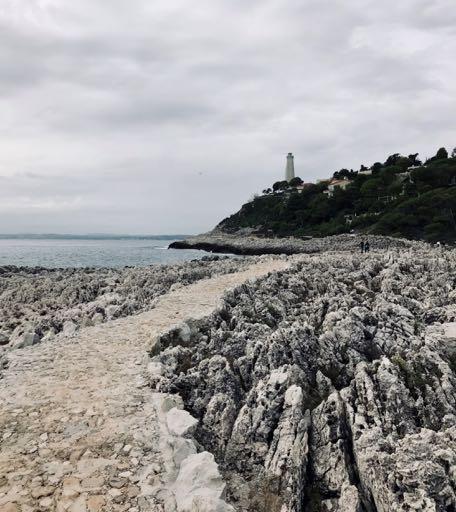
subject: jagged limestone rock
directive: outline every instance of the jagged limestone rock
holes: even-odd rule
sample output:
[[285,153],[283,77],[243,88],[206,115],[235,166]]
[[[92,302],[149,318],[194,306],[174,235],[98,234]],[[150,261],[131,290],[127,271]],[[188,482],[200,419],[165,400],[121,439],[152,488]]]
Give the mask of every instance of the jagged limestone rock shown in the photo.
[[41,339],[45,340],[63,331],[70,336],[79,328],[126,316],[153,308],[157,298],[167,292],[175,285],[182,286],[209,277],[241,270],[255,260],[250,258],[223,258],[215,259],[207,258],[203,261],[195,261],[172,265],[155,265],[148,267],[128,267],[120,269],[110,268],[53,269],[6,266],[0,268],[0,346],[8,342],[10,348],[17,347],[17,343],[21,343],[24,333],[35,332]]
[[180,394],[188,411],[200,420],[195,432],[196,440],[214,455],[227,482],[227,500],[240,512],[354,512],[421,511],[448,512],[456,508],[456,343],[455,310],[456,254],[420,245],[402,252],[382,251],[365,256],[344,252],[310,256],[289,270],[273,274],[228,292],[218,310],[193,329],[189,340],[165,334],[153,359],[164,366],[155,381],[158,389]]

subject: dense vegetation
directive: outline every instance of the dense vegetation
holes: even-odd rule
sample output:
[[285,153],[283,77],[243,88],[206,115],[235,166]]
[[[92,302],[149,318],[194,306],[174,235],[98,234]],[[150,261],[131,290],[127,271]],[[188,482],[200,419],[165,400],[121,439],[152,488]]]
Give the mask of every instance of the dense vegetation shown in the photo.
[[322,236],[354,231],[436,241],[451,242],[456,241],[456,149],[449,155],[445,148],[440,148],[435,156],[422,163],[416,153],[407,157],[396,154],[389,156],[384,163],[376,162],[369,168],[372,174],[367,174],[368,168],[364,166],[358,171],[343,169],[334,173],[333,178],[347,179],[351,182],[345,189],[335,188],[332,194],[328,194],[329,181],[315,184],[309,184],[302,188],[302,180],[296,178],[292,183],[278,182],[242,207],[240,211],[221,222],[218,228],[228,232],[235,232],[242,228],[253,228],[259,233],[282,236]]

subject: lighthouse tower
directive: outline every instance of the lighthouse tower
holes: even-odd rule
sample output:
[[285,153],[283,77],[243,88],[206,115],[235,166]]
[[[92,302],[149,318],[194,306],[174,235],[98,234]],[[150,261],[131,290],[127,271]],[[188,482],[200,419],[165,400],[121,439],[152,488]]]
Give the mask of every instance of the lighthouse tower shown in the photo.
[[290,182],[295,176],[294,165],[294,157],[292,153],[288,153],[286,166],[285,177],[286,181]]

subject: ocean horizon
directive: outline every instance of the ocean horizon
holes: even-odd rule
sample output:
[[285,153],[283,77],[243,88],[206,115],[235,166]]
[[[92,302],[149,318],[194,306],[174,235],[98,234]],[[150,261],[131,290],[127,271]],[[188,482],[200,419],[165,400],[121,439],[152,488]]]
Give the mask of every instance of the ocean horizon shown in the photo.
[[4,234],[0,233],[0,239],[96,239],[94,240],[110,239],[114,240],[119,239],[139,239],[162,240],[177,240],[186,238],[194,235],[184,234],[165,234],[161,235],[143,234],[122,234],[100,233],[73,234],[69,233],[22,233]]
[[201,258],[209,253],[204,251],[191,249],[187,250],[168,249],[169,244],[175,241],[184,239],[186,235],[128,235],[94,234],[79,235],[63,234],[0,234],[0,266],[15,265],[13,266],[59,268],[106,267],[145,266],[157,264],[172,264]]

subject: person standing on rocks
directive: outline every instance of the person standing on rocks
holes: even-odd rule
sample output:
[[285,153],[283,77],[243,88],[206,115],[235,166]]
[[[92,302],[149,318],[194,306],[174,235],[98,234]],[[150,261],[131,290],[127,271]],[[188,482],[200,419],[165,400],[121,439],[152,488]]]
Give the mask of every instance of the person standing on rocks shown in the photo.
[[360,247],[361,254],[363,254],[365,250],[365,244],[364,239],[362,242],[361,240]]
[[370,251],[370,246],[369,241],[366,241],[364,244],[364,252],[367,253]]

